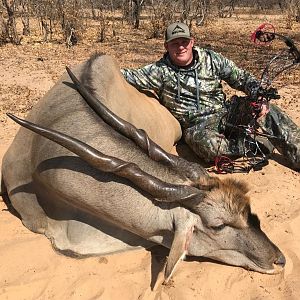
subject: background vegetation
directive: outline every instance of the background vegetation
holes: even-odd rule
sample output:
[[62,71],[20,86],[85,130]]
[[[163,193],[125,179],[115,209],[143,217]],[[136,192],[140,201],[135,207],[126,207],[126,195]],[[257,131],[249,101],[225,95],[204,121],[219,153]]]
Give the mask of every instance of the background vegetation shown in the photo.
[[[215,17],[226,18],[235,16],[238,11],[249,9],[254,13],[260,12],[265,13],[275,11],[285,17],[285,24],[287,28],[291,28],[294,22],[300,22],[300,0],[180,0],[57,0],[1,0],[0,7],[0,44],[11,43],[18,45],[22,42],[22,37],[32,35],[34,23],[38,23],[40,36],[44,42],[59,41],[70,47],[80,42],[92,22],[97,28],[97,35],[95,39],[100,42],[113,38],[117,38],[122,33],[118,29],[126,24],[136,29],[147,26],[147,37],[154,38],[161,36],[166,25],[172,21],[180,20],[192,26],[204,26]],[[17,18],[21,19],[21,25],[17,27]]]
[[[7,124],[6,111],[25,115],[32,107],[52,86],[65,70],[65,65],[72,66],[85,60],[96,51],[109,54],[115,57],[122,67],[137,67],[154,61],[160,58],[164,52],[163,35],[166,24],[178,20],[186,22],[190,27],[198,45],[220,52],[241,67],[250,71],[259,77],[268,59],[285,46],[282,42],[277,41],[267,46],[255,46],[250,39],[251,34],[260,23],[269,22],[274,24],[277,32],[291,37],[299,46],[300,38],[300,28],[299,15],[300,0],[230,0],[119,0],[0,0],[0,124]],[[278,89],[290,84],[300,85],[300,71],[298,67],[292,72],[281,75],[275,85]],[[235,92],[224,86],[228,95]],[[283,103],[286,108],[289,104],[289,100]],[[296,98],[296,91],[292,91]]]

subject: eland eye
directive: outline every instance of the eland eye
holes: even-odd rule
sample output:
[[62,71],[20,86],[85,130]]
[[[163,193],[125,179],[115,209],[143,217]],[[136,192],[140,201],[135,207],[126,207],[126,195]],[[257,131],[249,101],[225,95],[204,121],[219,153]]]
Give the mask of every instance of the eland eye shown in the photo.
[[224,224],[220,224],[222,225],[215,226],[211,226],[212,229],[216,231],[220,231],[225,228],[226,225]]

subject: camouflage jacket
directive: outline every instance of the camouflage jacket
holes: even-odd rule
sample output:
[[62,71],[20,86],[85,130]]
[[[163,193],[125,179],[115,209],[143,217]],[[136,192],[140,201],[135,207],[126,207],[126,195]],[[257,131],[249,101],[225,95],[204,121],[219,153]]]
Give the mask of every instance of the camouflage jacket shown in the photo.
[[194,47],[194,60],[190,66],[180,68],[172,64],[167,53],[158,61],[138,69],[122,69],[121,71],[128,82],[140,90],[152,90],[157,94],[160,101],[179,121],[183,127],[188,127],[200,122],[211,117],[215,117],[217,112],[224,111],[225,105],[225,95],[222,88],[222,80],[226,81],[232,88],[242,91],[249,95],[253,89],[254,89],[260,84],[251,74],[237,67],[234,63],[223,56],[211,50]]

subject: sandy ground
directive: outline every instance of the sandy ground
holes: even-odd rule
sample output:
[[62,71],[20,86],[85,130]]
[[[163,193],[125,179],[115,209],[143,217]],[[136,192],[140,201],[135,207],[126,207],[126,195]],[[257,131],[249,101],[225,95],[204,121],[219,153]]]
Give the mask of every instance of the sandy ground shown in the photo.
[[[246,174],[225,175],[242,178],[250,184],[253,211],[257,213],[261,221],[262,228],[285,255],[287,262],[284,272],[276,275],[265,275],[245,270],[241,268],[223,265],[213,262],[188,260],[180,263],[169,285],[161,285],[165,250],[159,247],[154,254],[143,249],[109,256],[88,258],[79,260],[61,255],[54,251],[46,237],[31,232],[23,226],[20,220],[8,211],[5,204],[0,201],[0,299],[112,299],[134,299],[161,300],[174,299],[179,300],[192,299],[300,299],[300,174],[288,168],[280,157],[276,156],[263,170]],[[22,106],[17,110],[20,115],[24,115],[28,109],[28,102],[16,103],[16,99],[38,99],[53,85],[58,75],[62,74],[64,65],[76,62],[72,54],[57,65],[54,60],[45,58],[45,54],[40,54],[44,61],[37,60],[38,55],[23,54],[27,57],[26,65],[22,58],[16,59],[2,54],[0,68],[1,98]],[[289,84],[279,91],[282,97],[278,104],[287,111],[298,125],[300,125],[299,85]],[[5,117],[4,112],[13,108],[2,101],[0,125],[0,160],[19,128]],[[18,98],[5,98],[6,93],[13,95],[21,93]],[[34,68],[34,72],[28,72],[28,65]],[[16,51],[8,47],[5,51]]]

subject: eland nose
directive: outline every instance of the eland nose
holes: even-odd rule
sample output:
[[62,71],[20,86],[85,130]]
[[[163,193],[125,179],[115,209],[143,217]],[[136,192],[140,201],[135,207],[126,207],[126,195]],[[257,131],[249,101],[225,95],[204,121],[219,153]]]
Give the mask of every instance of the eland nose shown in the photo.
[[286,260],[283,254],[280,254],[274,262],[274,264],[275,264],[283,268],[285,266],[286,262]]

